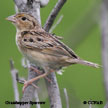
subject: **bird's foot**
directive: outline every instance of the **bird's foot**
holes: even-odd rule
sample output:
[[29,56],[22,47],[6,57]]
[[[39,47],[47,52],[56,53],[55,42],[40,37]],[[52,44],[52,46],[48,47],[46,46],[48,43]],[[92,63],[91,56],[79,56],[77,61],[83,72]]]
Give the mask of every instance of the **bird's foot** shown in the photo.
[[24,80],[24,85],[22,90],[23,94],[25,90],[30,84],[37,89],[38,88],[40,88],[34,84],[29,80],[28,81]]
[[[39,75],[43,74],[41,73],[43,72],[41,72],[36,68],[32,66],[30,66],[30,69],[37,73]],[[52,83],[51,79],[49,79],[46,75],[45,79],[49,82]]]

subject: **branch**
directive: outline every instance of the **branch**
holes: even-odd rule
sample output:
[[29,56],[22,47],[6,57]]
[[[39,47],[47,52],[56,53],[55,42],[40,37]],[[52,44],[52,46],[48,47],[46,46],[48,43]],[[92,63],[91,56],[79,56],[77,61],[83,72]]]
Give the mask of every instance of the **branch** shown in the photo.
[[[60,97],[60,93],[57,81],[55,73],[50,73],[52,74],[48,75],[48,78],[51,79],[52,83],[50,83],[45,79],[46,84],[48,91],[49,98],[50,102],[50,108],[62,108],[61,98]],[[44,29],[48,32],[50,29],[55,19],[62,7],[66,1],[67,0],[58,0],[58,3],[57,3],[52,11],[49,16],[44,26]]]
[[[39,102],[39,98],[37,94],[38,94],[36,89],[34,94],[35,100],[35,102]],[[36,104],[36,108],[41,108],[40,105],[41,104]]]
[[[10,61],[10,67],[12,78],[14,91],[15,101],[19,101],[19,93],[17,85],[17,79],[16,81],[17,78],[16,77],[18,73],[18,70],[16,68],[15,70],[14,63],[11,59]],[[19,108],[19,105],[16,105],[16,108]]]
[[105,104],[104,108],[108,108],[108,103],[106,103],[106,106]]
[[91,105],[90,103],[89,108],[92,108],[92,104]]
[[[106,103],[108,103],[108,1],[107,0],[103,0],[102,6],[101,17],[101,22],[102,36],[102,60],[103,64],[104,78],[104,82],[106,93]],[[108,107],[108,104],[106,104],[105,108]]]
[[[20,12],[26,12],[30,14],[36,18],[41,25],[40,12],[40,4],[37,0],[33,1],[35,0],[14,0],[15,4]],[[25,90],[23,96],[21,100],[23,102],[32,101],[33,97],[34,97],[34,93],[36,88],[31,85],[29,85]],[[28,80],[29,80],[37,76],[38,76],[37,73],[31,70],[29,70],[28,73]],[[28,104],[20,106],[20,108],[30,108],[30,104]],[[29,65],[29,66],[33,64],[29,63],[29,60],[27,65]],[[36,83],[35,81],[34,83]],[[36,95],[38,95],[37,93]],[[36,66],[35,67],[36,69]]]
[[53,24],[54,22],[56,17],[63,6],[66,1],[67,0],[58,0],[57,4],[55,6],[49,16],[44,26],[44,29],[48,32]]
[[60,93],[57,81],[55,73],[54,72],[49,75],[48,76],[49,79],[51,79],[51,82],[49,82],[49,81],[45,79],[46,84],[48,92],[50,103],[50,108],[62,108],[61,98],[60,97]]
[[[33,97],[34,97],[34,93],[36,88],[34,87],[32,86],[34,85],[29,85],[25,90],[23,96],[21,100],[23,102],[28,102],[32,101]],[[29,70],[28,75],[28,80],[29,80],[37,76],[37,73],[31,70]],[[19,107],[21,108],[30,108],[30,104],[26,104],[21,106]],[[36,84],[37,81],[36,81],[32,84]],[[37,93],[37,95],[38,95],[38,94]]]
[[51,32],[56,28],[59,23],[60,25],[61,20],[62,22],[63,16],[62,14],[57,21],[55,25],[53,25],[49,31],[49,33],[53,33]]
[[66,101],[66,105],[67,107],[65,108],[69,108],[69,100],[66,88],[64,88],[64,93]]

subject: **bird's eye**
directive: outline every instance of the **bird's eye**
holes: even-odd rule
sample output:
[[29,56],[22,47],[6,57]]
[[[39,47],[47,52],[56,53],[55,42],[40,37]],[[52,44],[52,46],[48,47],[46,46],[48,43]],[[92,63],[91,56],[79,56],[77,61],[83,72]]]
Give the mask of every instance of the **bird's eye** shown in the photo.
[[26,17],[22,17],[22,19],[24,22],[27,18]]

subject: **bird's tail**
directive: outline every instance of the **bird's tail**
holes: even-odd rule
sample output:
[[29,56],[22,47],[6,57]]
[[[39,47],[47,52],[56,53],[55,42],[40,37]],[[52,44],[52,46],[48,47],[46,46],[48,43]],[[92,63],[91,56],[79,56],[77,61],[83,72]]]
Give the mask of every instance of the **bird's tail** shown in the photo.
[[81,64],[93,67],[97,68],[102,67],[100,65],[95,63],[84,60],[80,59],[70,59],[69,61],[72,63]]

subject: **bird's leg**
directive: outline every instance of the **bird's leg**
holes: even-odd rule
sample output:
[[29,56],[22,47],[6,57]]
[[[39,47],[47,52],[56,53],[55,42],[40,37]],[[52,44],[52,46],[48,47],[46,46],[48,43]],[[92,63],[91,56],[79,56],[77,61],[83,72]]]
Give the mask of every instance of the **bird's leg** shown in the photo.
[[[24,84],[22,91],[24,93],[25,88],[29,85],[26,84],[27,81],[25,79],[23,84]],[[37,89],[38,87],[39,89],[39,87],[32,83],[30,84]]]
[[29,69],[33,70],[35,72],[40,75],[41,73],[38,69],[32,66],[30,66]]
[[45,77],[53,71],[49,71],[47,72],[46,72],[43,74],[31,79],[30,80],[25,82],[24,84],[23,91],[24,93],[25,88],[30,84],[31,84],[35,81],[41,78]]
[[[34,66],[30,66],[30,70],[31,69],[35,72],[40,75],[42,74],[38,69],[33,67]],[[51,83],[52,82],[46,75],[45,79],[46,79]]]

